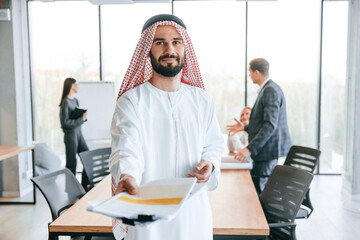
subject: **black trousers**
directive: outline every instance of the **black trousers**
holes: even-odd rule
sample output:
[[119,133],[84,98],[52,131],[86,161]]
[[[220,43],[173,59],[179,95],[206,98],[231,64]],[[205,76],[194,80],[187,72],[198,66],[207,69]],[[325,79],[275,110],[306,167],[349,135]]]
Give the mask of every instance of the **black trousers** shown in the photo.
[[258,195],[260,195],[264,188],[267,182],[270,175],[277,164],[278,160],[279,159],[273,159],[275,160],[265,161],[253,161],[253,167],[250,173]]
[[[75,131],[65,133],[64,135],[64,139],[66,154],[66,168],[68,168],[75,176],[76,174],[76,167],[77,163],[76,154],[84,151],[88,151],[89,149],[83,136],[81,130],[81,128],[77,128],[73,130]],[[85,173],[83,170],[82,177],[82,182],[87,182],[87,178]]]

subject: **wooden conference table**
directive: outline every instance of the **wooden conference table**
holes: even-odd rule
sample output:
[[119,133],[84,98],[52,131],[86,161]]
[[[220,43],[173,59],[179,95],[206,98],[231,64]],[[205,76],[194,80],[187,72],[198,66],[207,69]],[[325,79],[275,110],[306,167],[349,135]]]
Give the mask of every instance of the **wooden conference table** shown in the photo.
[[[34,176],[35,167],[34,164],[34,150],[35,146],[25,146],[7,145],[0,145],[0,161],[2,161],[12,157],[16,156],[21,153],[30,150],[32,150],[32,164],[33,178]],[[29,203],[31,204],[35,204],[36,202],[35,186],[33,184],[33,201],[28,202],[24,201],[20,202],[21,201],[0,201],[0,204],[25,204]]]
[[[254,187],[248,170],[242,169],[240,170],[222,170],[219,185],[217,190],[208,193],[213,213],[213,227],[214,239],[247,239],[256,237],[265,239],[269,232],[269,228]],[[51,238],[62,235],[81,236],[112,236],[112,223],[111,218],[98,214],[85,211],[88,206],[88,201],[98,201],[111,197],[110,184],[110,177],[108,176],[85,195],[76,203],[58,218],[49,225],[49,231]]]

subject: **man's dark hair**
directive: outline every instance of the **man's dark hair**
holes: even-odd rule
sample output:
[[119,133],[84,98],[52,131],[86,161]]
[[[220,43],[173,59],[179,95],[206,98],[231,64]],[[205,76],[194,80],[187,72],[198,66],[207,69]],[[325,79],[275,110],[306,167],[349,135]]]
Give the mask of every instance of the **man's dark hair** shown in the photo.
[[258,70],[261,74],[265,76],[269,76],[269,64],[267,60],[263,58],[255,58],[257,59],[253,59],[249,64],[252,71]]

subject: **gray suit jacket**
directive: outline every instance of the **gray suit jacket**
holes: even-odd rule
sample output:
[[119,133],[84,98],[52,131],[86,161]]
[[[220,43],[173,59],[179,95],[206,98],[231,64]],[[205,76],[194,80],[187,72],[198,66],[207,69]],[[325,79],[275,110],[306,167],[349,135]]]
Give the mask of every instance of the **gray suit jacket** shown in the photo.
[[257,98],[251,112],[249,124],[245,127],[245,131],[248,132],[249,138],[249,143],[247,147],[251,151],[251,156],[254,161],[267,161],[280,158],[278,157],[286,156],[292,144],[288,128],[287,119],[285,97],[280,87],[276,83],[271,80],[269,80],[262,89]]

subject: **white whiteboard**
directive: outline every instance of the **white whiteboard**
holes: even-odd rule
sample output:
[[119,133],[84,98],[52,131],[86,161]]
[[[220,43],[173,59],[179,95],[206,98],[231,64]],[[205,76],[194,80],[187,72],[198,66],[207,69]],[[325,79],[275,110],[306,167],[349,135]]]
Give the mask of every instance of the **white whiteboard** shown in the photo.
[[79,100],[79,104],[80,108],[87,109],[87,121],[82,126],[82,130],[85,140],[94,140],[111,139],[110,128],[111,122],[115,107],[115,99],[114,82],[106,82],[100,81],[98,82],[78,82],[79,90],[75,97]]

